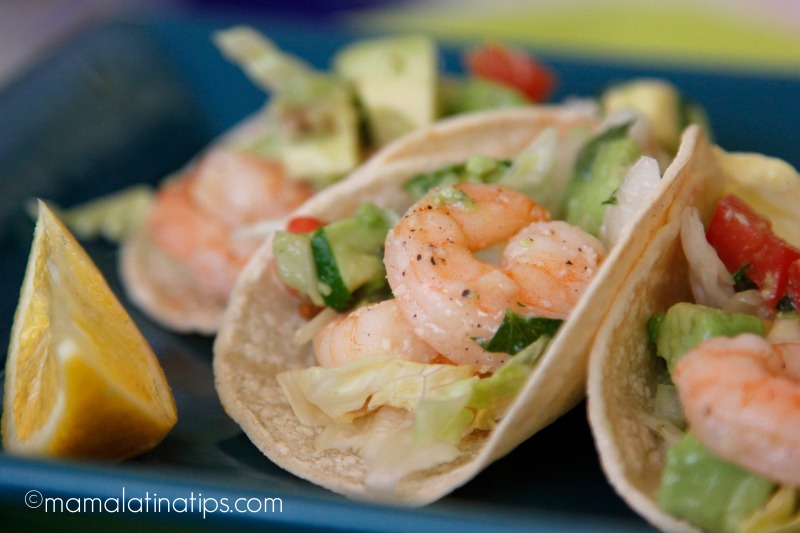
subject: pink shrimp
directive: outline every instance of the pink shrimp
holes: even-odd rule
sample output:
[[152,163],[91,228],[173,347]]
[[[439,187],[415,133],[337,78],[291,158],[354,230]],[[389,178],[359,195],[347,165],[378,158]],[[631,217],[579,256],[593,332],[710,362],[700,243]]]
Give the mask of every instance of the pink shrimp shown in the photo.
[[[566,316],[604,257],[605,249],[599,241],[582,230],[560,222],[550,222],[547,212],[522,193],[496,185],[462,184],[448,190],[431,192],[413,205],[387,237],[384,257],[388,280],[400,308],[415,334],[445,357],[459,364],[473,365],[481,371],[493,371],[507,359],[509,355],[487,352],[475,340],[491,338],[509,308],[522,315]],[[473,256],[473,252],[509,241],[501,267],[479,261]]]
[[278,164],[250,154],[221,148],[209,151],[183,176],[164,185],[156,196],[147,220],[147,229],[154,242],[174,259],[185,264],[198,280],[214,295],[223,301],[227,300],[239,271],[257,246],[256,242],[231,238],[232,232],[242,225],[284,216],[312,194],[308,186],[288,179]]
[[328,324],[314,336],[315,357],[320,366],[327,367],[341,366],[353,360],[376,355],[388,355],[401,359],[423,363],[428,363],[434,360],[438,355],[436,351],[416,336],[397,306],[395,300],[388,300],[360,308]]
[[734,338],[718,337],[707,340],[686,353],[677,363],[673,376],[689,426],[701,442],[718,455],[770,479],[793,486],[800,486],[800,343],[771,344],[768,340],[753,334],[743,334]]

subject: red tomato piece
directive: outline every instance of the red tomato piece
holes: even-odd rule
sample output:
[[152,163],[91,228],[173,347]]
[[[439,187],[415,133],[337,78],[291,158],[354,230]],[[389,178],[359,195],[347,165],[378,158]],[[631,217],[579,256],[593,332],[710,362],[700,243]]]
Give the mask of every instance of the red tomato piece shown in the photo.
[[556,76],[551,70],[523,51],[497,43],[487,43],[466,53],[465,60],[468,71],[473,75],[517,89],[530,100],[534,102],[542,102],[548,99],[556,85]]
[[287,224],[287,231],[291,233],[307,233],[315,230],[325,225],[325,222],[322,221],[313,217],[305,216],[298,216],[300,217],[295,217],[289,220]]
[[769,306],[773,307],[786,295],[790,277],[790,268],[800,257],[800,251],[776,235],[772,230],[770,220],[755,212],[742,200],[734,195],[728,195],[719,202],[710,222],[706,235],[708,241],[714,248],[729,271],[734,272],[746,265],[750,265],[746,272],[747,276],[756,284]]

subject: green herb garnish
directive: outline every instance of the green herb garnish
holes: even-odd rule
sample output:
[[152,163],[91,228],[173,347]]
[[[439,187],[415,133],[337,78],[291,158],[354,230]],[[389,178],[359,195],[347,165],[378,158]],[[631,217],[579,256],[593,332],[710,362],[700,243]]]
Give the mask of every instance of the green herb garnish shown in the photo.
[[492,338],[487,341],[478,339],[477,341],[486,351],[493,352],[507,353],[512,355],[516,354],[543,336],[553,337],[564,320],[539,317],[523,317],[508,309],[501,324]]
[[751,266],[750,262],[741,267],[733,274],[734,288],[736,292],[740,292],[748,290],[757,289],[757,285],[747,276],[746,272]]
[[659,336],[661,323],[664,321],[665,313],[661,312],[650,316],[647,322],[646,326],[646,330],[648,339],[650,343],[656,344]]
[[788,294],[782,297],[777,303],[775,307],[776,310],[782,312],[788,312],[795,311],[796,309],[791,299]]

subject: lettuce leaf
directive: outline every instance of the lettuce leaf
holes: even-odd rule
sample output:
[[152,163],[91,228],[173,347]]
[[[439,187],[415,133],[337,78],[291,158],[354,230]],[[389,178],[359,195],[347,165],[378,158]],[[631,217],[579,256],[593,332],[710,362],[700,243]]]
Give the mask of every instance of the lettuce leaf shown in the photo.
[[317,71],[300,59],[279,50],[271,40],[252,28],[245,26],[238,26],[214,33],[214,42],[226,58],[239,66],[250,78],[255,83],[268,92],[283,99],[288,103],[298,107],[317,100],[334,86],[341,86],[340,82],[330,75]]
[[333,368],[324,368],[317,366],[285,372],[278,375],[277,379],[298,418],[306,425],[327,425],[331,423],[350,423],[357,417],[382,406],[389,406],[413,411],[422,398],[436,396],[442,387],[472,377],[475,372],[472,367],[441,364],[425,364],[406,361],[383,355],[354,361],[346,366]]
[[463,437],[474,429],[483,430],[491,430],[519,392],[537,361],[544,352],[552,337],[542,336],[509,360],[492,375],[485,378],[472,377],[438,390],[436,395],[424,398],[417,406],[414,431],[416,444],[428,444],[439,441],[457,444]]
[[491,376],[482,378],[469,366],[415,363],[381,355],[354,361],[344,367],[324,368],[317,366],[283,372],[276,377],[294,412],[303,424],[324,427],[315,444],[320,449],[353,450],[360,454],[366,466],[365,481],[371,490],[391,492],[399,480],[409,474],[452,461],[459,455],[458,446],[464,436],[475,430],[492,429],[524,385],[533,367],[548,345],[550,336],[543,336],[508,361]]

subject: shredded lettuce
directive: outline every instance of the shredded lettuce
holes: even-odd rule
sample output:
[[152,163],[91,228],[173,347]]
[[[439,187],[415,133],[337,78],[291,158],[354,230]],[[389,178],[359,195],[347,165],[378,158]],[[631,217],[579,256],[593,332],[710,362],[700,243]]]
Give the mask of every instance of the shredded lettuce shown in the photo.
[[320,449],[352,449],[359,452],[367,465],[367,479],[369,484],[388,490],[405,475],[453,460],[458,454],[457,446],[463,437],[474,430],[488,430],[494,427],[523,386],[536,362],[544,352],[550,340],[550,336],[544,336],[514,356],[491,376],[482,379],[471,366],[415,363],[381,355],[354,361],[345,366],[333,368],[312,367],[282,372],[277,379],[298,419],[306,425],[322,426],[323,430],[316,443]]
[[559,141],[556,127],[549,127],[541,132],[524,151],[517,155],[512,165],[498,183],[520,191],[535,199],[541,205],[555,216],[563,200],[569,177],[569,173],[565,173],[558,179],[553,177]]
[[343,451],[350,449],[358,452],[365,466],[364,482],[367,489],[379,500],[383,494],[390,495],[394,492],[397,482],[408,474],[450,462],[458,457],[459,451],[456,446],[441,441],[422,446],[414,443],[413,414],[407,411],[384,406],[370,417],[362,417],[351,424],[333,424],[325,427],[315,443],[318,449],[337,449]]
[[518,154],[509,168],[498,183],[518,190],[528,195],[549,212],[554,219],[562,219],[562,210],[573,168],[580,151],[587,141],[590,135],[589,129],[579,125],[559,137],[558,130],[554,127],[547,128],[538,135],[525,150]]
[[326,425],[332,422],[341,423],[351,423],[356,417],[383,406],[390,406],[413,411],[422,398],[437,394],[442,387],[472,377],[475,372],[472,367],[441,364],[422,364],[380,355],[355,361],[342,367],[326,368],[316,366],[280,373],[277,378],[298,418],[306,425]]
[[281,52],[272,41],[252,28],[243,25],[214,33],[214,42],[226,58],[241,67],[252,81],[270,93],[277,95],[296,106],[316,100],[338,82],[328,75],[317,71],[296,57]]
[[[89,240],[102,237],[111,242],[120,242],[130,235],[145,222],[154,194],[153,190],[150,186],[141,184],[132,186],[117,192],[106,195],[67,209],[58,208],[54,203],[48,202],[59,217],[80,240]],[[35,202],[31,202],[25,207],[32,218],[37,217],[38,207]]]
[[551,337],[542,335],[539,339],[513,357],[490,376],[481,379],[476,376],[453,384],[438,391],[436,395],[427,396],[418,404],[415,425],[415,443],[424,444],[441,441],[457,444],[463,437],[474,429],[491,430],[522,387],[536,362],[546,349]]
[[766,505],[744,520],[739,526],[739,532],[744,533],[788,533],[800,530],[800,511],[798,511],[798,496],[796,488],[784,486],[777,490]]

